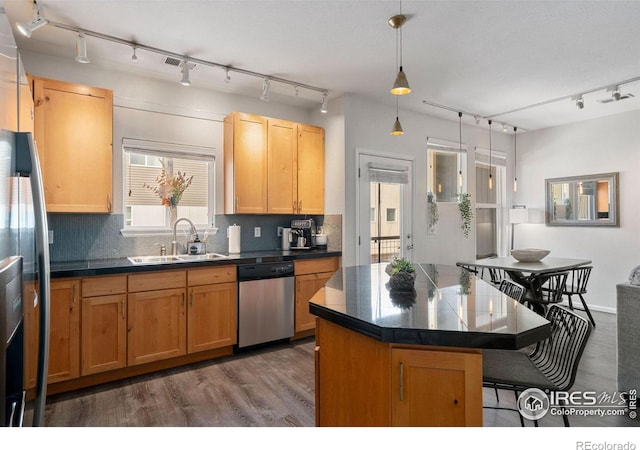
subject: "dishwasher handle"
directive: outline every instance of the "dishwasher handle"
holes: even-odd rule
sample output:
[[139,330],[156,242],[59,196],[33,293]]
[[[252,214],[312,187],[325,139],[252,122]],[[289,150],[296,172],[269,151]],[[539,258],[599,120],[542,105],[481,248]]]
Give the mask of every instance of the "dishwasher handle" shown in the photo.
[[252,264],[238,265],[237,273],[239,282],[275,278],[290,277],[294,275],[294,267],[292,262],[288,262],[286,263],[264,263]]

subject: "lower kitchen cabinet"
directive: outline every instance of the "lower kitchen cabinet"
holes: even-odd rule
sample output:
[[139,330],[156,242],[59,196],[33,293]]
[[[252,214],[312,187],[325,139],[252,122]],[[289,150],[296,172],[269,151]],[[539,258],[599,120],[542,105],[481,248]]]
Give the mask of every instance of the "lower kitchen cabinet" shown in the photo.
[[187,351],[191,353],[234,345],[237,341],[237,286],[234,282],[189,287],[189,291]]
[[295,333],[311,330],[315,329],[315,316],[309,313],[309,301],[324,285],[339,267],[339,261],[338,257],[301,260],[294,261],[295,273]]
[[132,293],[127,295],[128,311],[128,365],[136,365],[179,356],[186,354],[186,293],[184,288],[176,288]]
[[82,279],[81,348],[81,375],[88,375],[126,367],[127,361],[126,347],[127,343],[126,329],[127,323],[127,299],[126,295],[127,287],[127,275],[117,275],[115,276],[99,276]]
[[80,332],[79,328],[80,318],[80,280],[76,279],[51,280],[50,295],[51,306],[50,311],[50,326],[49,349],[48,382],[53,383],[73,379],[79,377],[80,371]]
[[115,295],[82,298],[82,329],[81,333],[82,341],[81,375],[87,375],[125,367],[127,363],[126,344],[127,340],[126,331],[127,297],[125,293]]

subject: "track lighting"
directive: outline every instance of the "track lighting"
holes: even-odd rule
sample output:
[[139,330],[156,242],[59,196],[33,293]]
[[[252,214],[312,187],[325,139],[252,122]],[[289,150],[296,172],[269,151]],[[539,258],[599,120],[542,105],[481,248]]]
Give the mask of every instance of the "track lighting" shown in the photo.
[[616,86],[613,90],[611,96],[611,97],[613,101],[617,101],[620,100],[621,96],[619,86]]
[[133,46],[133,53],[131,57],[131,59],[132,63],[136,63],[138,62],[138,58],[136,54],[136,48],[137,47]]
[[506,133],[508,132],[507,125],[505,124],[503,124],[503,132]]
[[189,77],[189,73],[190,69],[188,62],[185,58],[181,64],[182,70],[182,79],[180,83],[184,86],[190,86],[191,84]]
[[328,111],[327,99],[327,95],[325,92],[322,97],[322,102],[320,112],[326,114]]
[[406,16],[401,14],[391,17],[388,21],[389,25],[396,30],[396,60],[398,61],[399,69],[393,86],[390,92],[395,95],[405,95],[410,93],[411,91],[405,72],[403,71],[402,56],[402,34],[401,27],[406,21]]
[[270,98],[269,100],[270,83],[268,79],[264,77],[263,84],[262,93],[260,97],[260,100],[269,102]]
[[224,82],[227,84],[229,84],[231,79],[228,68],[225,68],[225,75]]
[[584,107],[584,100],[581,94],[576,100],[576,105],[578,108],[579,109],[583,109]]
[[299,93],[299,88],[296,84],[294,87],[294,96],[297,97],[298,97]]
[[48,23],[46,19],[40,15],[39,9],[35,5],[33,19],[28,23],[17,23],[16,26],[19,31],[25,36],[30,39],[32,32],[42,27]]
[[474,116],[475,124],[478,125],[479,125],[480,121],[479,117],[478,116]]
[[83,32],[80,32],[77,37],[76,44],[76,56],[75,61],[82,63],[91,63],[87,55],[87,51],[86,42],[85,36]]

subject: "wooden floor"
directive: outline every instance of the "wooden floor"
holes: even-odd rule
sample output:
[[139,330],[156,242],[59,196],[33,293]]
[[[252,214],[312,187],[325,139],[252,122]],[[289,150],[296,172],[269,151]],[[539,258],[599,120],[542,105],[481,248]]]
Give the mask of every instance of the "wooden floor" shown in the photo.
[[[308,338],[292,344],[285,344],[177,369],[168,370],[48,398],[45,414],[45,425],[55,427],[169,427],[313,427],[315,422],[314,413],[314,339]],[[616,391],[616,352],[615,315],[593,312],[597,323],[584,354],[574,389],[613,393]],[[640,422],[626,417],[583,417],[571,416],[571,427],[607,427],[640,426]],[[520,427],[518,412],[484,409],[484,427]],[[563,427],[561,417],[547,417],[540,420],[540,427]],[[501,405],[512,406],[516,403],[511,392],[501,391],[500,396]],[[493,390],[484,389],[485,405],[496,405]]]

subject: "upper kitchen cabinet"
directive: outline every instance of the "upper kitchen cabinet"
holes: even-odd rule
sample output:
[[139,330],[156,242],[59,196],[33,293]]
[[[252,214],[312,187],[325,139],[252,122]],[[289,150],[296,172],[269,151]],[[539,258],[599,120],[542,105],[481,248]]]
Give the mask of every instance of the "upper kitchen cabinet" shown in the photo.
[[113,94],[110,90],[35,77],[31,77],[35,108],[34,133],[42,167],[45,199],[48,212],[81,213],[109,213],[112,209],[112,118]]
[[324,129],[288,121],[234,112],[225,119],[225,213],[272,214],[324,214]]
[[237,213],[256,214],[263,214],[267,212],[267,118],[255,115],[235,112],[225,118],[224,125],[224,161],[225,183],[225,214]]

